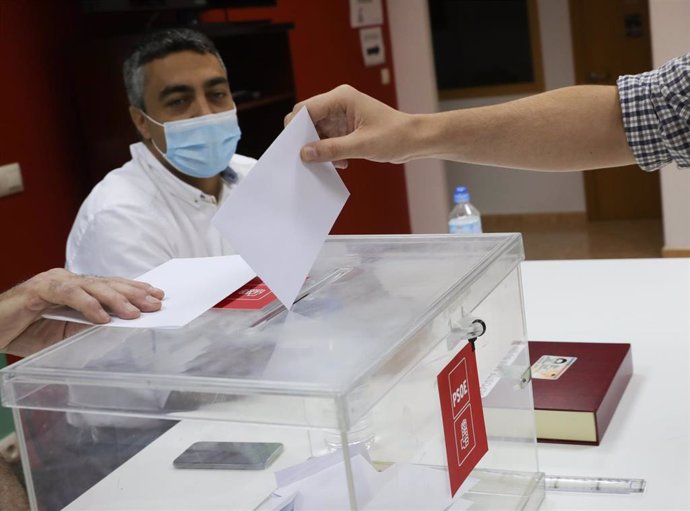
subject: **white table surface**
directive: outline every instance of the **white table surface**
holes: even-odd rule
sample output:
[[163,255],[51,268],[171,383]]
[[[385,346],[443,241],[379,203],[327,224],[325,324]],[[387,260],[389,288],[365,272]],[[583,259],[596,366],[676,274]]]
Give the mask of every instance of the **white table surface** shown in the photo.
[[597,476],[647,479],[646,493],[639,495],[594,495],[548,492],[542,510],[571,509],[671,510],[690,509],[690,427],[689,418],[690,396],[690,259],[629,259],[625,260],[600,260],[527,262],[523,264],[524,297],[529,338],[535,340],[608,342],[628,342],[632,345],[634,375],[599,446],[539,444],[540,469],[547,474]]
[[[604,495],[548,492],[541,509],[547,510],[576,509],[669,510],[690,509],[690,426],[689,421],[690,393],[690,259],[618,260],[525,262],[522,269],[527,322],[529,338],[535,340],[610,342],[631,342],[633,349],[634,375],[599,446],[539,444],[540,469],[547,474],[647,479],[647,491],[640,495]],[[69,510],[119,509],[123,504],[122,487],[138,488],[131,497],[135,503],[144,494],[152,495],[151,485],[167,485],[170,495],[190,484],[180,479],[186,475],[170,467],[171,479],[141,477],[146,467],[135,467],[142,455],[168,456],[181,450],[186,437],[180,427],[178,431],[165,435],[72,504]],[[208,428],[208,439],[217,439],[217,424]],[[151,502],[147,502],[146,509],[159,509]],[[257,429],[252,434],[260,440],[261,432]],[[133,477],[140,481],[125,482]],[[234,500],[228,495],[227,505]]]

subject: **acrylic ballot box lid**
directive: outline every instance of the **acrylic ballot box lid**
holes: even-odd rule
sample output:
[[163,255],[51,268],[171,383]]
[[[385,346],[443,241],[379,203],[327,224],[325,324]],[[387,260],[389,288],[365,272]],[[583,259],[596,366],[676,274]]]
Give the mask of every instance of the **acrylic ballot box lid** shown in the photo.
[[[330,237],[327,241],[290,313],[277,300],[259,310],[212,309],[181,329],[137,329],[94,327],[1,371],[3,400],[6,406],[93,414],[107,424],[111,415],[165,418],[195,418],[258,423],[347,429],[372,408],[405,374],[437,345],[451,346],[468,337],[467,322],[472,312],[523,260],[522,240],[518,234],[470,235]],[[510,347],[510,339],[491,356],[479,357],[480,373],[488,373]],[[306,403],[319,403],[331,413],[310,414]],[[509,307],[523,307],[519,299]]]

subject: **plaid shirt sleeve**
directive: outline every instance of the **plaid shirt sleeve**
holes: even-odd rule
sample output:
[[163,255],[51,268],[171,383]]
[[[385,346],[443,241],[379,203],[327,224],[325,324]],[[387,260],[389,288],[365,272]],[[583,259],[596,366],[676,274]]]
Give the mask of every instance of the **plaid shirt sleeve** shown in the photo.
[[679,167],[690,167],[690,53],[668,62],[658,69],[641,74],[620,76],[617,82],[624,127],[628,143],[640,167],[648,171],[655,170],[674,160]]

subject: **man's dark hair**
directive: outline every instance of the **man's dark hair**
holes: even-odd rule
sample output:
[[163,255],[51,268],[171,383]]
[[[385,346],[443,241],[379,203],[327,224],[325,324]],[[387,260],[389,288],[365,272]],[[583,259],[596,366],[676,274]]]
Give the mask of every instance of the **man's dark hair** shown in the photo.
[[209,53],[215,55],[225,70],[221,56],[212,41],[202,33],[186,28],[178,28],[174,29],[168,29],[152,33],[144,37],[123,65],[123,75],[125,88],[129,103],[145,112],[144,92],[145,80],[143,68],[146,64],[156,59],[163,58],[173,53],[185,51],[191,51],[201,54]]

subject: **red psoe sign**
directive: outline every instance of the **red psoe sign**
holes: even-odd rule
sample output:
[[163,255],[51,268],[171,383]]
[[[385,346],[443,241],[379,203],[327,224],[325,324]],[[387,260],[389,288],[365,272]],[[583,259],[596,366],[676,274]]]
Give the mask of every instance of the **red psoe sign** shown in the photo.
[[232,309],[261,309],[274,301],[277,298],[264,282],[257,277],[214,306],[215,308]]
[[437,378],[444,432],[450,482],[452,497],[473,469],[488,450],[487,438],[483,413],[475,354],[469,342],[439,374]]

